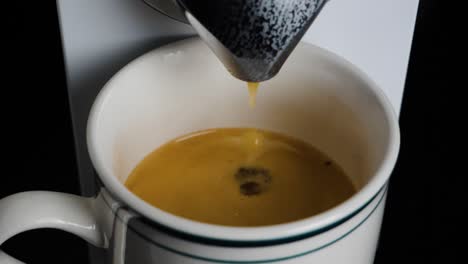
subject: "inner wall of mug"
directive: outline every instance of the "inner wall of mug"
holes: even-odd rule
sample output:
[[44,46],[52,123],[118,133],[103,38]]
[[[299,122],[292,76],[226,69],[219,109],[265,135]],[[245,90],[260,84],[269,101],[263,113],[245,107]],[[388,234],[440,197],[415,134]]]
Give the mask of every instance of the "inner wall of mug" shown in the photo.
[[120,182],[124,183],[131,170],[150,152],[174,138],[193,132],[213,128],[236,127],[255,127],[279,132],[308,142],[325,153],[341,166],[358,189],[362,188],[372,177],[382,162],[389,143],[389,124],[381,104],[366,82],[357,75],[336,56],[310,45],[299,45],[287,62],[278,76],[271,80],[260,84],[256,108],[249,108],[246,84],[230,76],[208,48],[200,42],[182,50],[158,50],[133,63],[110,81],[111,91],[106,95],[96,121],[97,131],[98,152],[106,166],[110,167]]

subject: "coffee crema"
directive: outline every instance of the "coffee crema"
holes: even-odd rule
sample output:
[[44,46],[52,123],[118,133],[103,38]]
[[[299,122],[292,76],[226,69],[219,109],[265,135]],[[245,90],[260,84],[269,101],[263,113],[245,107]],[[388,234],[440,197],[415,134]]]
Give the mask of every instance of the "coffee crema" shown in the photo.
[[179,137],[161,146],[145,157],[132,171],[125,184],[129,190],[153,206],[176,215],[201,222],[231,226],[259,226],[279,224],[302,219],[320,213],[337,205],[353,195],[356,191],[351,181],[338,164],[323,153],[307,143],[275,132],[249,128],[224,128],[206,130]]

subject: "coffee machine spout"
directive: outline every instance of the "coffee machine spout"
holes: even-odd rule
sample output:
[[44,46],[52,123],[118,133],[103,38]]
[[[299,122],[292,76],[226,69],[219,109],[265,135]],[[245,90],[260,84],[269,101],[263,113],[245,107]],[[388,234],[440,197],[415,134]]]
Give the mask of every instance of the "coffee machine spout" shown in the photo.
[[[327,0],[292,0],[288,1],[280,0],[152,0],[145,0],[148,4],[177,19],[191,24],[203,40],[212,50],[230,73],[235,77],[241,80],[251,82],[257,82],[269,80],[277,74],[288,57],[324,6]],[[163,11],[163,5],[167,6]]]

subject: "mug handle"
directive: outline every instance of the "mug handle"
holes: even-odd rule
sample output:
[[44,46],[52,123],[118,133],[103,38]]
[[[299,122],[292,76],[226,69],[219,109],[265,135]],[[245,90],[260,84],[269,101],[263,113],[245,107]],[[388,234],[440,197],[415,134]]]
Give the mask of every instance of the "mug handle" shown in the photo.
[[[33,229],[48,228],[54,228],[66,231],[76,235],[82,238],[92,244],[99,247],[107,247],[108,241],[98,222],[94,207],[95,198],[87,198],[69,194],[44,191],[31,191],[14,194],[0,200],[0,245],[8,239],[19,233]],[[18,264],[22,263],[0,250],[0,263],[5,264]]]

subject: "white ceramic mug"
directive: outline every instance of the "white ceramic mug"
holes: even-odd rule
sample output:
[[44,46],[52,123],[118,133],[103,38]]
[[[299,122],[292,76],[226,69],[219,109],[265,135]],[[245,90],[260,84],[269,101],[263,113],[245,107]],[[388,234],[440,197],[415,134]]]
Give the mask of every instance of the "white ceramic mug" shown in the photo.
[[[28,230],[47,227],[61,229],[75,234],[97,246],[107,248],[109,263],[159,263],[287,263],[368,264],[373,262],[384,208],[388,180],[395,163],[399,147],[399,131],[396,117],[390,104],[380,89],[352,64],[329,52],[312,45],[300,43],[276,78],[261,84],[255,109],[249,109],[246,85],[230,76],[212,53],[199,39],[193,38],[168,45],[141,56],[117,73],[105,86],[97,97],[88,121],[88,149],[97,173],[101,192],[96,197],[88,198],[52,192],[28,192],[16,194],[0,200],[0,244],[15,234]],[[326,212],[301,220],[284,224],[260,227],[229,227],[196,222],[167,213],[146,203],[127,190],[123,184],[130,171],[146,154],[175,137],[198,130],[218,127],[258,127],[283,133],[309,142],[336,160],[348,174],[359,191],[349,199]],[[19,263],[0,251],[0,263]]]

